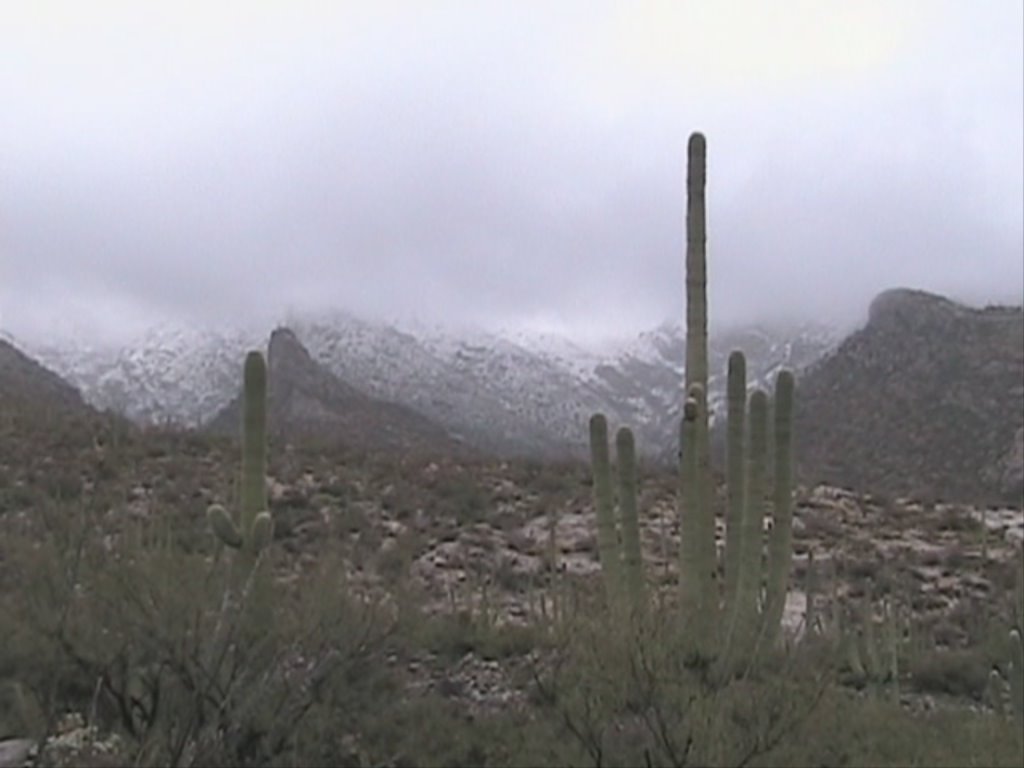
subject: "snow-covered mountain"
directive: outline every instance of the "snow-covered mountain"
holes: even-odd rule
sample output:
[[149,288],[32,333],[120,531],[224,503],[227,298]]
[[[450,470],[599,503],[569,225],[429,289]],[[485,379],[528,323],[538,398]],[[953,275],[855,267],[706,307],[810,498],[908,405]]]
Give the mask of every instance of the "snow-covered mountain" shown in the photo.
[[20,343],[24,350],[78,388],[89,403],[98,408],[112,410],[140,423],[173,423],[195,427],[211,417],[233,397],[241,379],[241,368],[246,350],[266,343],[263,330],[200,330],[195,328],[161,326],[121,345],[83,345],[80,341],[44,344]]
[[[371,396],[413,407],[468,443],[493,452],[547,456],[586,453],[587,420],[594,411],[605,411],[613,427],[624,424],[634,427],[641,452],[659,457],[673,456],[681,393],[685,346],[682,325],[666,323],[625,343],[596,348],[554,335],[517,332],[460,331],[372,322],[343,313],[291,317],[289,326],[313,358],[345,382]],[[29,353],[73,383],[94,406],[118,411],[139,422],[170,421],[194,427],[206,422],[237,394],[245,351],[266,345],[272,328],[217,330],[161,327],[119,347],[85,347],[79,344],[22,345]],[[738,347],[747,353],[749,379],[766,386],[779,367],[803,368],[837,345],[842,334],[834,328],[805,325],[743,328],[712,336],[710,354],[712,404],[720,404],[728,352]]]

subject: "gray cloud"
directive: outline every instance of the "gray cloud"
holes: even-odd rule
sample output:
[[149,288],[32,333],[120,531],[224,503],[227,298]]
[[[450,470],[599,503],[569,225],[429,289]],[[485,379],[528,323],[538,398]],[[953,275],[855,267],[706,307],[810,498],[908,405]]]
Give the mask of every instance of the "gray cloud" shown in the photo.
[[[856,319],[880,289],[904,283],[976,301],[1021,301],[1024,191],[1021,12],[1016,2],[991,3],[963,12],[950,3],[907,4],[890,20],[886,4],[863,4],[865,19],[816,16],[798,2],[780,25],[791,36],[773,44],[751,4],[723,5],[735,12],[678,19],[674,5],[565,4],[556,14],[517,4],[470,12],[465,5],[392,4],[378,11],[321,11],[299,5],[190,24],[189,9],[156,19],[110,12],[98,19],[0,19],[0,92],[6,116],[0,127],[0,328],[26,335],[78,327],[108,333],[166,320],[218,323],[279,318],[289,308],[345,308],[359,313],[498,325],[545,324],[597,332],[634,331],[681,311],[685,141],[691,129],[709,135],[709,251],[713,320],[748,320],[774,313]],[[839,33],[852,35],[849,51],[834,52]]]

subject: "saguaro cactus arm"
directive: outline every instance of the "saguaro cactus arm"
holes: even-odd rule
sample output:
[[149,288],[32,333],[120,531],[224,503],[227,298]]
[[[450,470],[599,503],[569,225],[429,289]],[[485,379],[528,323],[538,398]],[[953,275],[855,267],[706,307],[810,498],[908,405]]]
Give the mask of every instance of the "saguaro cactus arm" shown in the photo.
[[759,628],[759,600],[762,556],[767,439],[767,395],[761,390],[755,390],[750,397],[748,418],[749,426],[749,442],[747,448],[745,499],[742,522],[740,561],[736,577],[736,590],[732,602],[732,614],[729,618],[728,654],[731,659],[746,659],[755,650]]
[[794,378],[790,371],[782,371],[777,376],[775,392],[774,423],[774,469],[773,524],[768,544],[768,569],[766,603],[764,613],[765,630],[764,635],[766,647],[773,647],[778,639],[785,605],[792,559],[792,429]]
[[727,490],[726,535],[724,551],[724,580],[726,601],[730,600],[735,591],[737,574],[740,560],[745,477],[744,454],[744,445],[746,410],[746,361],[742,352],[735,351],[729,356],[727,379]]

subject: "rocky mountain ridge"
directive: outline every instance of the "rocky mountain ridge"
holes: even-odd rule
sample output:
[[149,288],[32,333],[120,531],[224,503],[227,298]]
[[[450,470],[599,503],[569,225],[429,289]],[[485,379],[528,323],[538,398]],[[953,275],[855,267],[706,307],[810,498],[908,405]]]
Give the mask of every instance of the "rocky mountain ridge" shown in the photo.
[[[864,491],[955,501],[1021,504],[1024,500],[1024,321],[1020,307],[971,308],[925,292],[897,289],[877,296],[865,325],[840,343],[838,332],[813,326],[739,329],[711,336],[711,405],[721,413],[727,354],[736,347],[747,352],[749,384],[770,390],[778,368],[788,367],[798,372],[797,455],[801,479],[810,484],[823,482]],[[337,314],[293,320],[291,339],[304,348],[299,369],[316,364],[365,397],[402,406],[447,434],[437,445],[457,442],[487,454],[543,458],[586,457],[586,420],[597,410],[606,413],[612,426],[630,425],[647,459],[668,463],[674,459],[685,344],[682,326],[667,323],[619,346],[595,350],[563,340],[479,331],[457,335],[420,328],[412,331]],[[247,349],[263,346],[252,331],[153,335],[148,343],[103,357],[85,349],[76,355],[46,349],[38,356],[81,387],[90,403],[123,411],[141,421],[206,422],[237,393],[238,367]]]
[[85,404],[79,391],[55,373],[39,363],[7,340],[0,338],[0,392],[5,402],[12,406],[30,400],[45,403],[54,409],[71,410],[83,408]]
[[[344,313],[292,318],[288,325],[313,357],[344,382],[374,398],[410,406],[467,443],[491,453],[550,456],[585,455],[586,421],[595,410],[607,413],[612,424],[629,424],[637,433],[639,450],[656,457],[674,456],[676,433],[671,423],[678,410],[685,333],[680,323],[666,323],[625,343],[595,349],[555,336],[479,331],[455,333],[425,328],[408,329],[363,320]],[[262,347],[268,334],[256,329],[207,331],[159,328],[127,345],[115,348],[82,348],[75,345],[23,345],[31,354],[79,388],[91,404],[117,411],[140,423],[172,423],[195,427],[208,421],[235,396],[242,358],[248,349]],[[779,366],[802,368],[833,347],[842,336],[838,329],[810,325],[752,328],[711,336],[711,369],[713,405],[721,402],[726,356],[738,344],[747,350],[751,381],[765,386]]]
[[1021,307],[970,308],[924,291],[897,289],[881,293],[871,305],[868,323],[807,371],[800,381],[795,422],[799,465],[806,481],[838,483],[860,490],[959,501],[1021,504],[1024,499],[1024,312]]

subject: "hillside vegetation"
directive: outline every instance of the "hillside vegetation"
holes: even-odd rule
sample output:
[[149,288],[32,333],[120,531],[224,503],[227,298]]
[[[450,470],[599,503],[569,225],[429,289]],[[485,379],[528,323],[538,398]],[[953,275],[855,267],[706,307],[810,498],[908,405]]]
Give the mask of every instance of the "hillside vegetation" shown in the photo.
[[274,362],[255,349],[240,362],[239,436],[134,426],[32,382],[48,374],[25,367],[17,385],[0,382],[0,766],[905,766],[1020,766],[1024,760],[1024,519],[1014,510],[856,493],[826,485],[795,485],[800,392],[790,371],[780,370],[768,388],[748,387],[745,356],[736,350],[726,364],[725,474],[711,470],[704,205],[705,141],[699,133],[690,138],[687,189],[687,364],[676,468],[638,460],[636,437],[626,426],[611,434],[605,413],[589,418],[590,463],[495,459],[304,439],[275,429]]

